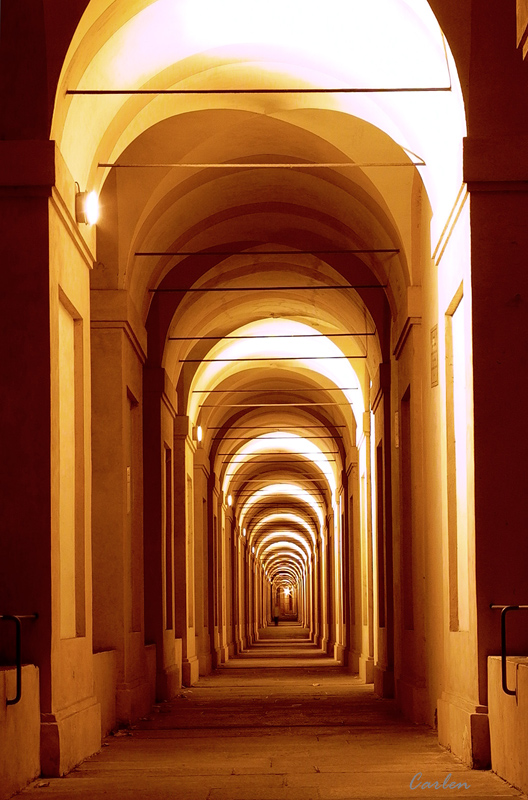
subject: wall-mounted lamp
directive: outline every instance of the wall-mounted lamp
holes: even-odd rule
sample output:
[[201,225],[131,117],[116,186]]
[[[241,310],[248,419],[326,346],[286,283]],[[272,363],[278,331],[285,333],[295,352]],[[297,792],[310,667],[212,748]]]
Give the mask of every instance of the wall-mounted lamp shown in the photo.
[[193,432],[193,440],[199,442],[201,442],[203,438],[203,431],[202,426],[199,425],[194,427]]
[[232,495],[228,495],[227,500],[228,506],[232,507],[233,501]]
[[95,191],[87,192],[82,192],[78,191],[75,196],[75,214],[77,222],[89,225],[93,225],[97,223],[99,216],[99,202],[97,193]]
[[253,555],[255,552],[255,548],[253,545],[252,550]]
[[245,538],[246,534],[246,528],[243,528],[243,535]]

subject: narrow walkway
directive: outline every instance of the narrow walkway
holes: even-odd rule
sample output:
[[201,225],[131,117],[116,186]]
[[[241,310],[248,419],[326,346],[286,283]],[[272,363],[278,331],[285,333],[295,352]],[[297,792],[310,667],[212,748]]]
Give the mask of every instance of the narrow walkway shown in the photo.
[[[427,728],[415,726],[401,719],[393,702],[377,699],[371,690],[316,648],[298,626],[282,625],[262,630],[260,641],[249,651],[232,660],[191,689],[184,689],[175,700],[157,705],[151,715],[129,731],[108,738],[101,752],[64,778],[37,781],[20,796],[25,800],[109,800],[330,800],[454,796],[493,798],[525,797],[490,772],[470,771],[437,745],[435,734]],[[460,784],[460,788],[423,788],[424,782],[445,786]]]

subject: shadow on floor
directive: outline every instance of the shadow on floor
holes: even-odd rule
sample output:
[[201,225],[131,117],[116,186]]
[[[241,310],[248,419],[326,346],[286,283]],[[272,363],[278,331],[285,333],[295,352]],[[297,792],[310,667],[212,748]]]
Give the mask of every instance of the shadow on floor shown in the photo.
[[46,788],[37,788],[39,781],[20,795],[25,800],[150,800],[341,800],[453,796],[484,799],[524,797],[492,773],[471,771],[438,746],[433,730],[405,722],[393,702],[376,698],[371,688],[316,648],[300,626],[284,625],[263,629],[256,644],[171,701],[157,705],[150,716],[128,730],[108,738],[102,751],[64,778],[45,780]]

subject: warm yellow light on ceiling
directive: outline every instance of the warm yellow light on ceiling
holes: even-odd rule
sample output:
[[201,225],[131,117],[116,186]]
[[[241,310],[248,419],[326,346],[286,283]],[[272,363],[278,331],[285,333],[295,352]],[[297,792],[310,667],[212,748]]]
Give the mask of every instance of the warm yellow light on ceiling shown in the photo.
[[203,391],[192,393],[189,405],[189,415],[193,420],[198,418],[200,406],[209,391],[213,389],[226,377],[240,369],[240,365],[236,360],[248,361],[249,368],[252,360],[260,361],[269,357],[271,361],[276,358],[290,358],[299,367],[324,376],[336,387],[346,387],[343,392],[357,419],[361,419],[365,410],[360,381],[351,363],[343,358],[344,352],[329,338],[291,338],[302,335],[307,336],[319,333],[316,329],[308,325],[292,320],[268,318],[247,324],[231,331],[230,336],[240,336],[240,339],[223,339],[213,346],[206,356],[209,360],[198,367],[191,388],[208,387]]

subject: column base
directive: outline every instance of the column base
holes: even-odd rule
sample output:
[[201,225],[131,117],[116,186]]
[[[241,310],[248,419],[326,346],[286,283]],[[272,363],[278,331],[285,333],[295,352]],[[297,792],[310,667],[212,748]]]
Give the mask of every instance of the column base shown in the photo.
[[344,646],[337,643],[334,647],[334,656],[339,665],[343,666],[345,663],[345,655],[346,651]]
[[116,700],[116,677],[117,673],[116,660],[116,650],[100,651],[93,655],[94,689],[95,695],[97,700],[100,704],[101,718],[101,736],[104,737],[111,731],[117,727]]
[[213,656],[213,663],[215,668],[223,664],[227,661],[229,655],[227,646],[220,646],[222,647],[215,648]]
[[213,668],[212,663],[212,656],[211,652],[206,654],[202,654],[198,656],[199,662],[199,674],[202,676],[209,675],[212,671]]
[[363,682],[369,684],[374,682],[374,664],[373,657],[359,656],[359,676]]
[[156,700],[159,702],[165,700],[169,700],[175,697],[182,685],[182,672],[180,664],[174,664],[169,667],[161,671],[156,674]]
[[150,688],[145,676],[134,681],[118,685],[116,693],[116,713],[118,722],[127,723],[131,722],[149,713],[151,709],[150,696]]
[[400,678],[396,681],[396,689],[398,704],[405,716],[417,724],[431,724],[432,721],[428,717],[428,693],[424,686],[418,686]]
[[394,675],[393,671],[375,664],[373,672],[374,692],[379,696],[383,698],[394,698]]
[[489,769],[491,762],[489,720],[486,706],[476,706],[456,696],[444,692],[437,705],[438,715],[438,735],[440,745],[447,748],[467,765],[475,769]]
[[101,745],[101,711],[100,706],[95,697],[90,697],[56,713],[45,713],[41,715],[40,739],[41,753],[41,767],[42,775],[46,777],[59,777],[70,771],[77,765],[100,749]]
[[185,686],[192,686],[199,680],[199,660],[197,656],[192,656],[188,659],[184,659],[182,665],[182,684]]
[[353,650],[345,650],[345,663],[352,674],[359,674],[359,662],[360,658],[359,653]]

